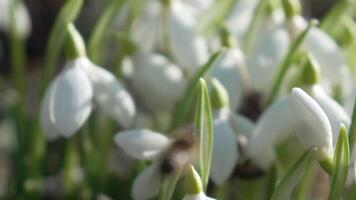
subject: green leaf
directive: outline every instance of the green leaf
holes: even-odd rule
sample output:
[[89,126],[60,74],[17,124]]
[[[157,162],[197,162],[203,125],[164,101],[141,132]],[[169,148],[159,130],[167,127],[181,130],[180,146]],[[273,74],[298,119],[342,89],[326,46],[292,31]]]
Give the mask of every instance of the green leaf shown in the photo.
[[198,169],[200,176],[202,180],[204,190],[206,189],[209,178],[210,169],[213,144],[213,129],[212,114],[207,85],[204,79],[201,78],[199,84],[198,96],[198,100],[196,108],[195,125],[195,132],[200,143],[199,143],[198,164]]
[[343,191],[346,180],[348,173],[350,162],[350,155],[348,139],[346,127],[343,124],[340,128],[337,143],[335,149],[333,161],[334,168],[330,186],[329,200],[336,200],[340,199],[341,193]]
[[109,27],[113,22],[115,18],[118,14],[120,9],[125,1],[126,0],[111,0],[104,12],[99,19],[99,20],[95,26],[94,30],[91,35],[89,41],[88,50],[89,48],[89,56],[92,61],[98,64],[100,64],[100,58],[101,58],[100,54],[102,51],[102,45],[105,38],[106,33],[109,28]]
[[354,146],[356,139],[356,100],[354,104],[352,116],[351,123],[349,131],[349,144],[350,152],[353,152],[354,148]]
[[63,46],[66,35],[66,28],[67,24],[74,21],[78,15],[81,9],[84,0],[68,0],[62,8],[59,13],[58,17],[57,17],[48,39],[46,55],[45,56],[45,69],[41,91],[46,87],[48,82],[54,71],[56,61],[58,57]]
[[313,151],[312,149],[308,149],[297,161],[287,173],[279,182],[273,194],[271,199],[274,200],[281,200],[290,199],[293,191],[296,186],[300,180],[303,174],[305,169],[307,168],[310,163],[312,156]]
[[288,71],[293,61],[294,57],[298,52],[299,49],[307,35],[311,29],[313,27],[317,25],[317,21],[315,20],[310,20],[307,27],[302,33],[301,32],[298,36],[289,47],[288,51],[286,55],[281,63],[279,67],[279,70],[273,80],[271,90],[268,95],[266,103],[266,107],[273,103],[273,102],[276,98],[279,92],[282,83],[284,78]]
[[159,199],[162,200],[167,200],[172,199],[176,185],[184,169],[181,169],[176,171],[172,174],[167,176],[162,177],[162,181],[161,183]]
[[201,20],[198,27],[199,31],[205,34],[206,35],[208,35],[214,31],[218,27],[222,24],[225,18],[230,12],[233,7],[234,9],[234,6],[237,1],[235,0],[225,0],[223,1],[216,1],[203,13],[203,17],[200,18]]
[[190,111],[190,109],[194,95],[194,90],[199,81],[200,78],[204,76],[207,72],[214,64],[218,59],[224,50],[221,50],[211,55],[207,63],[198,70],[191,79],[188,84],[182,99],[178,102],[174,112],[171,124],[171,129],[173,129],[179,127],[186,120],[188,115]]
[[335,29],[335,25],[336,27],[340,21],[341,16],[347,12],[352,8],[352,6],[353,2],[350,0],[338,0],[337,2],[327,14],[321,21],[320,28],[324,30],[326,32],[331,35],[335,34],[336,33],[334,32],[339,30]]

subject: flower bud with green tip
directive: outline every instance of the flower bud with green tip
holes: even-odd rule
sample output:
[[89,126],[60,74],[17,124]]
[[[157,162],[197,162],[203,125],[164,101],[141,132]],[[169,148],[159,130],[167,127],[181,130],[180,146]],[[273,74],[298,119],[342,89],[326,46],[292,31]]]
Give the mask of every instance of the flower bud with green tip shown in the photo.
[[295,16],[300,16],[301,14],[301,5],[299,1],[300,0],[282,0],[282,3],[285,15],[287,19],[290,19],[294,17]]
[[314,147],[316,148],[315,155],[316,159],[319,160],[320,165],[329,173],[332,173],[332,165],[333,149],[332,140],[333,138],[331,126],[329,120],[327,116],[323,110],[316,101],[300,88],[293,88],[292,91],[291,96],[294,112],[296,116],[297,135],[302,144],[307,148]]
[[225,88],[220,82],[220,81],[214,78],[212,78],[211,81],[212,88],[211,93],[211,100],[212,108],[217,110],[223,108],[225,108],[229,106],[229,96]]
[[320,74],[321,72],[319,63],[317,62],[315,58],[310,52],[302,54],[302,65],[300,70],[297,74],[294,81],[293,85],[298,85],[305,86],[309,87],[320,82]]
[[183,199],[184,200],[212,200],[212,198],[207,197],[203,191],[203,188],[201,179],[199,175],[192,165],[191,165],[187,167],[186,172],[185,180],[184,182],[185,186],[185,190],[186,194]]
[[226,24],[224,24],[221,29],[219,33],[220,38],[222,46],[230,48],[238,46],[237,45],[237,41],[235,37],[229,33],[228,28]]

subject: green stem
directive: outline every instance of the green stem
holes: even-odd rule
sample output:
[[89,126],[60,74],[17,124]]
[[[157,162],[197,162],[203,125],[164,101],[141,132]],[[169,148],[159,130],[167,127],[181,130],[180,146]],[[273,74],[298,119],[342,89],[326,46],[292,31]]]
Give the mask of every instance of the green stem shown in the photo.
[[244,35],[244,40],[242,46],[245,53],[248,54],[250,51],[251,46],[257,30],[257,25],[259,22],[264,11],[268,4],[269,0],[260,0],[258,4],[254,10],[254,13],[250,23]]
[[81,9],[84,0],[68,0],[62,8],[56,20],[49,36],[45,58],[45,65],[43,77],[40,92],[42,94],[54,72],[56,61],[59,55],[64,43],[66,34],[66,28],[67,24],[75,20],[79,13]]
[[14,0],[16,1],[12,1],[11,8],[11,12],[10,35],[10,39],[11,63],[13,67],[12,75],[15,82],[16,87],[18,91],[21,95],[24,95],[26,83],[26,79],[25,77],[26,71],[25,67],[26,63],[26,58],[24,44],[24,40],[19,34],[17,29],[17,25],[16,21],[15,10],[20,0]]
[[349,142],[350,152],[352,153],[354,149],[354,145],[356,140],[356,100],[354,104],[352,116],[351,123],[349,130]]
[[90,59],[95,63],[100,64],[102,61],[102,57],[101,57],[103,49],[102,48],[105,38],[106,33],[110,26],[113,22],[115,18],[118,14],[120,9],[121,9],[123,4],[124,4],[125,0],[112,0],[108,5],[104,12],[101,16],[94,29],[90,37],[89,42],[88,48],[89,54]]
[[192,100],[194,95],[193,95],[195,87],[198,83],[200,78],[204,76],[207,72],[213,65],[215,62],[220,56],[223,51],[224,50],[220,50],[212,55],[206,64],[197,71],[189,82],[186,88],[186,90],[181,101],[178,102],[173,114],[173,116],[171,124],[171,130],[180,126],[186,119],[190,111]]
[[307,28],[301,33],[299,35],[293,42],[290,46],[286,56],[285,57],[279,67],[279,70],[272,83],[271,91],[269,93],[266,99],[266,107],[267,107],[272,104],[275,99],[276,99],[280,89],[283,81],[293,61],[294,57],[298,52],[299,49],[310,30],[317,25],[317,21],[315,20],[311,20],[308,24]]

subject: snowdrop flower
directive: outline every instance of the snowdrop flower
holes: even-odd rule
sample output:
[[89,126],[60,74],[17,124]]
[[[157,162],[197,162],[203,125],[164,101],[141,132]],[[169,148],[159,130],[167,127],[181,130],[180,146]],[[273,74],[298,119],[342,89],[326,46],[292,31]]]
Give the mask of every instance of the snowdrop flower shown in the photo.
[[[212,159],[210,176],[213,182],[218,185],[222,185],[229,178],[239,169],[239,164],[242,164],[246,158],[246,147],[249,140],[255,127],[255,126],[250,120],[239,114],[233,113],[229,106],[229,100],[227,91],[219,81],[213,78],[211,81],[212,84],[211,99],[213,111],[213,125],[214,131]],[[239,176],[246,176],[246,174],[236,174]]]
[[[295,92],[292,92],[292,95],[287,96],[277,101],[268,108],[259,119],[257,123],[248,146],[248,153],[252,160],[262,168],[267,169],[274,160],[275,156],[274,147],[286,139],[292,134],[298,132],[302,123],[311,123],[307,121],[301,122],[296,115],[307,115],[304,113],[295,114],[299,111],[295,107]],[[317,104],[325,115],[331,130],[330,133],[334,135],[330,138],[331,145],[335,145],[339,128],[339,124],[343,122],[347,127],[350,123],[350,118],[339,104],[325,93],[323,89],[318,83],[318,66],[310,53],[307,59],[309,60],[303,67],[302,74],[299,76],[302,77],[303,87],[309,94],[311,99]],[[293,89],[293,91],[299,91],[300,89]]]
[[93,108],[93,99],[95,99],[104,112],[105,112],[118,121],[122,126],[127,127],[131,125],[134,117],[135,109],[132,98],[124,89],[111,73],[101,68],[96,66],[88,60],[85,55],[85,49],[84,44],[79,34],[72,24],[68,25],[69,43],[71,51],[69,56],[72,58],[67,62],[63,70],[50,84],[44,96],[41,106],[40,115],[41,126],[45,133],[48,139],[54,139],[60,136],[70,137],[83,125],[89,116]]
[[[350,93],[351,87],[351,79],[348,66],[347,67],[346,59],[341,49],[333,38],[323,31],[317,27],[313,27],[308,34],[305,39],[303,46],[306,50],[312,53],[322,68],[322,84],[323,86],[329,94],[332,94],[332,90],[338,87],[345,90],[346,95]],[[285,10],[288,16],[288,20],[286,22],[285,27],[290,36],[291,40],[294,40],[307,26],[307,21],[299,14],[301,13],[300,8],[299,1],[291,0],[283,1]],[[343,80],[341,85],[340,80]]]
[[180,137],[170,139],[163,135],[149,130],[141,129],[137,129],[135,130],[130,130],[119,132],[115,137],[116,144],[132,157],[141,160],[147,160],[152,161],[152,164],[143,170],[134,181],[131,193],[132,199],[149,199],[157,195],[159,190],[160,182],[162,175],[168,174],[174,171],[181,169],[191,162],[191,160],[195,151],[194,138],[191,133],[186,133]]
[[298,128],[297,135],[303,145],[307,148],[312,147],[316,147],[319,155],[318,156],[319,160],[329,159],[332,158],[333,148],[332,140],[333,136],[329,120],[322,108],[318,104],[317,102],[300,88],[293,88],[292,93],[292,101],[295,114],[297,118],[297,122]]
[[185,188],[186,194],[183,199],[184,200],[214,200],[213,198],[207,197],[205,193],[203,192],[203,188],[201,179],[199,175],[192,165],[189,165],[186,170],[185,179],[184,184],[185,182]]
[[173,64],[163,56],[159,54],[141,53],[136,53],[132,58],[133,68],[133,72],[130,78],[135,89],[143,100],[147,105],[151,109],[155,111],[171,111],[174,107],[177,102],[182,96],[184,92],[187,83],[180,68]]
[[[133,26],[133,31],[132,39],[142,51],[149,52],[153,51],[159,48],[166,50],[170,53],[173,59],[176,63],[190,74],[194,73],[194,71],[208,60],[208,49],[206,40],[196,32],[196,15],[194,9],[189,9],[189,5],[180,1],[172,1],[166,5],[160,1],[154,0],[147,3],[142,14],[138,19]],[[164,38],[164,41],[159,40],[159,38]]]
[[[31,22],[29,13],[25,5],[22,1],[6,0],[0,0],[0,29],[1,29],[9,33],[11,28],[11,24],[15,25],[15,28],[17,32],[20,36],[24,38],[28,37],[31,31]],[[14,22],[12,22],[12,14],[14,18]]]

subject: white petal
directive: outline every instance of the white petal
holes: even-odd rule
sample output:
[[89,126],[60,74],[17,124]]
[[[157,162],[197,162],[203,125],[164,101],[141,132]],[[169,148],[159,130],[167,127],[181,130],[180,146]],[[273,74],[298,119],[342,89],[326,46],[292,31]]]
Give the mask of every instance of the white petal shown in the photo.
[[31,19],[28,11],[23,2],[17,2],[17,4],[14,10],[15,22],[13,23],[11,21],[11,17],[12,13],[11,12],[11,8],[13,1],[9,0],[1,0],[0,3],[0,28],[10,33],[11,25],[11,23],[17,25],[16,26],[16,30],[17,30],[19,35],[24,38],[28,37],[31,31]]
[[158,54],[136,54],[133,59],[134,69],[132,76],[132,83],[135,88],[142,99],[147,105],[150,109],[154,110],[167,111],[171,110],[177,102],[182,96],[185,90],[186,82],[184,79],[183,74],[179,68],[171,63],[164,57]]
[[313,86],[312,90],[313,90],[312,96],[314,100],[318,103],[328,117],[332,129],[333,137],[333,146],[335,146],[337,141],[340,124],[341,123],[345,125],[347,128],[351,124],[351,120],[350,118],[342,106],[340,105],[323,91],[323,89],[318,85],[314,86]]
[[240,99],[242,95],[241,79],[240,78],[239,67],[243,67],[241,66],[244,65],[244,60],[242,52],[237,49],[229,49],[222,54],[220,58],[212,68],[211,67],[210,73],[213,77],[217,78],[223,85],[226,89],[229,95],[230,106],[232,110],[236,110],[240,102]]
[[113,74],[103,68],[96,66],[87,60],[85,66],[86,71],[90,80],[93,85],[94,89],[94,95],[96,100],[103,111],[109,115],[116,120],[117,120],[120,125],[126,128],[132,125],[133,123],[136,111],[134,103],[132,98],[130,95],[123,87]]
[[[285,140],[293,133],[295,125],[292,116],[292,107],[290,101],[290,97],[286,97],[271,105],[263,114],[259,119],[256,125],[256,127],[250,140],[248,148],[248,154],[253,158],[256,163],[264,165],[268,167],[273,160],[267,160],[274,158],[273,153],[274,147],[279,144]],[[262,161],[258,159],[264,159]]]
[[56,129],[53,123],[53,116],[54,115],[50,116],[50,101],[53,100],[53,95],[54,83],[56,82],[52,82],[47,90],[41,103],[40,114],[40,124],[45,136],[48,140],[53,140],[57,139],[60,135],[58,131]]
[[249,119],[239,114],[233,113],[230,116],[230,122],[231,126],[236,133],[244,135],[248,138],[250,138],[251,137],[255,127],[255,124]]
[[294,111],[298,127],[297,134],[302,144],[307,148],[314,146],[318,149],[324,154],[331,155],[333,150],[332,141],[332,136],[331,127],[328,119],[325,113],[315,100],[306,93],[301,89],[297,88],[293,88],[292,93],[292,99]]
[[169,24],[169,46],[171,50],[173,56],[176,61],[180,67],[184,68],[190,74],[191,74],[208,60],[208,48],[206,40],[195,31],[195,20],[192,15],[187,14],[185,9],[184,4],[179,1],[172,1],[171,10],[171,14]]
[[75,133],[84,123],[89,116],[92,109],[92,102],[93,92],[92,87],[87,76],[82,70],[80,66],[82,62],[79,60],[75,60],[67,63],[64,70],[55,80],[52,99],[50,102],[50,114],[53,115],[53,123],[57,130],[62,134],[67,137],[68,137]]
[[144,160],[151,160],[157,158],[160,154],[165,149],[169,146],[170,142],[168,138],[161,134],[148,130],[128,130],[126,131],[122,131],[115,135],[115,140],[116,144],[122,148],[126,153],[133,157],[137,159]]
[[214,132],[212,161],[211,168],[211,178],[216,184],[221,185],[228,179],[236,165],[238,158],[238,152],[237,141],[232,129],[229,124],[228,119],[215,119],[213,124],[214,128]]
[[251,52],[248,56],[247,61],[247,68],[249,72],[252,86],[257,90],[266,91],[271,87],[272,81],[278,69],[280,63],[288,50],[289,46],[289,37],[287,32],[281,27],[278,27],[261,35],[257,40],[251,50]]
[[152,164],[143,170],[136,178],[133,184],[131,194],[134,200],[146,200],[150,199],[154,197],[158,194],[159,190],[160,182],[160,175],[158,171],[158,164],[157,162]]
[[230,32],[231,32],[236,35],[240,42],[243,40],[243,36],[248,27],[253,16],[253,11],[255,8],[258,2],[257,0],[240,0],[238,1],[237,1],[232,10],[230,15],[228,16],[227,23]]

